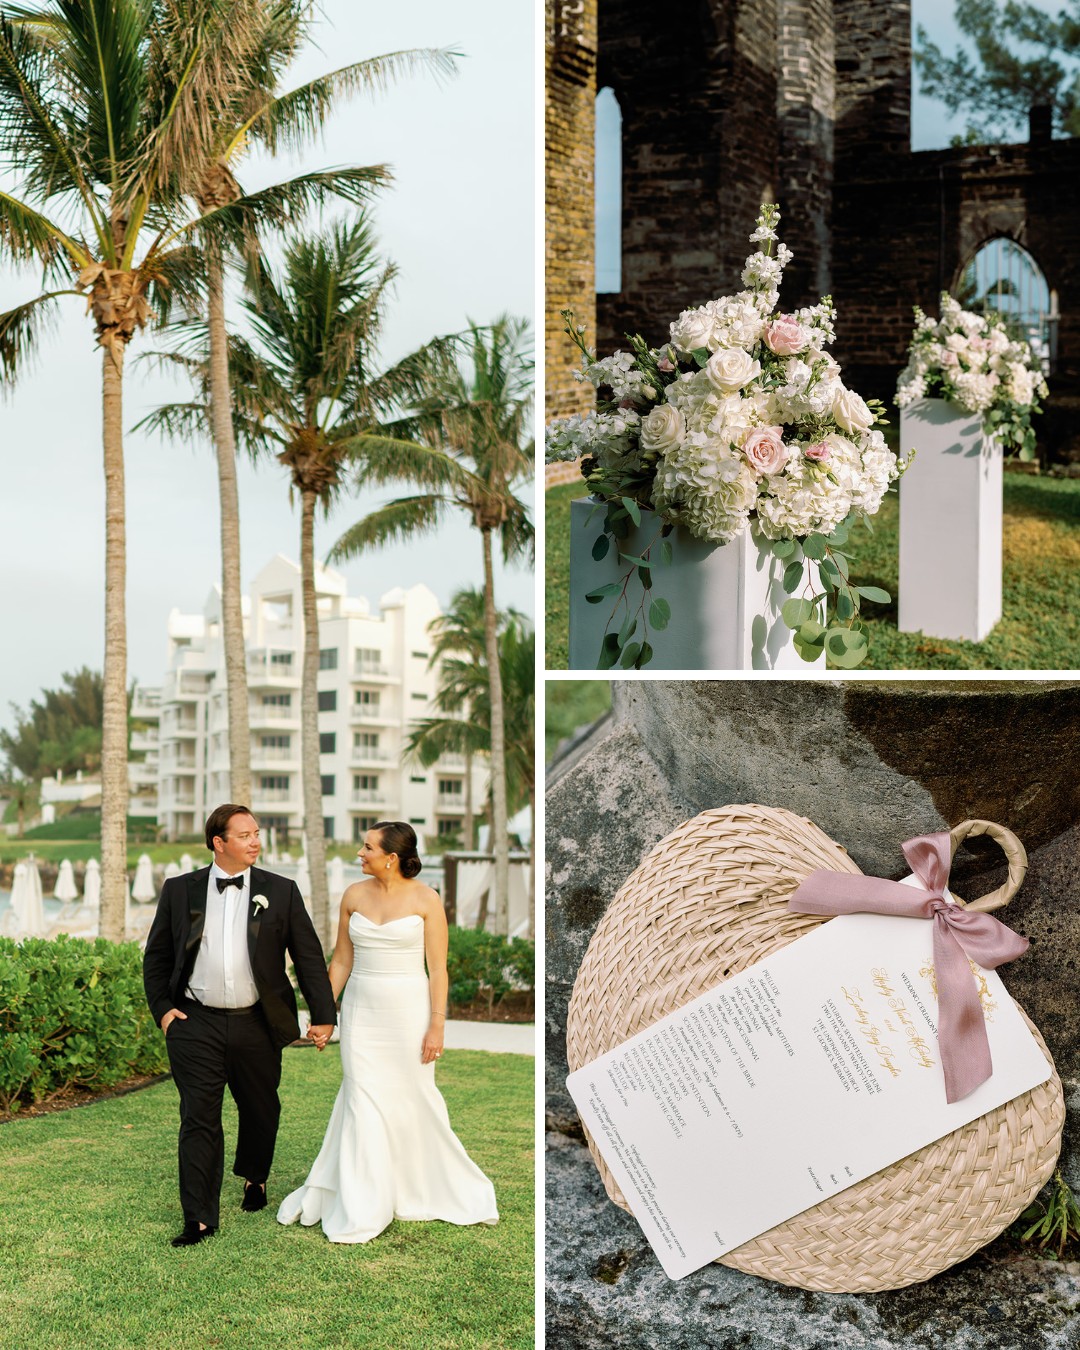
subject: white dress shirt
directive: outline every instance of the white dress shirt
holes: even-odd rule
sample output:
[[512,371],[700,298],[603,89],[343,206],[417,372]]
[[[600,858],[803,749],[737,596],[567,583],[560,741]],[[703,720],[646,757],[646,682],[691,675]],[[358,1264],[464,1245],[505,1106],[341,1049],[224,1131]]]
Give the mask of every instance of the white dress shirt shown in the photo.
[[207,1006],[221,1008],[244,1008],[255,1004],[260,999],[251,968],[247,939],[250,898],[250,868],[239,874],[242,878],[242,887],[228,886],[220,892],[216,880],[229,876],[213,863],[209,875],[204,930],[188,986],[190,997]]

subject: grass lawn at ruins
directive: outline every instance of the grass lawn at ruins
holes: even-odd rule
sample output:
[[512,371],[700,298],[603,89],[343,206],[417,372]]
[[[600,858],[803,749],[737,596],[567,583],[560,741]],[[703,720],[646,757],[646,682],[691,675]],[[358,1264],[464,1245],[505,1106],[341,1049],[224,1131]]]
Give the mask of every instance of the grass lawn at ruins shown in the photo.
[[[891,490],[873,521],[873,534],[857,526],[849,538],[853,582],[884,587],[893,598],[889,606],[865,603],[863,613],[870,630],[870,653],[860,670],[954,670],[1063,669],[1075,667],[1080,646],[1080,480],[1007,473],[1004,480],[1003,617],[984,641],[978,643],[931,638],[897,631],[898,545],[898,495]],[[568,668],[569,525],[571,501],[585,493],[580,483],[552,487],[546,494],[547,544],[546,573],[547,669]]]
[[321,1141],[340,1080],[340,1055],[334,1045],[321,1056],[310,1049],[285,1050],[281,1093],[283,1114],[266,1210],[251,1215],[239,1211],[241,1181],[230,1174],[236,1111],[226,1093],[224,1118],[226,1149],[221,1226],[214,1238],[190,1249],[172,1249],[168,1240],[183,1227],[176,1190],[177,1092],[171,1080],[119,1098],[0,1125],[0,1301],[4,1310],[5,1343],[27,1350],[146,1350],[185,1350],[194,1345],[226,1350],[338,1350],[344,1348],[460,1347],[464,1350],[533,1347],[534,1277],[534,1060],[528,1056],[448,1050],[437,1072],[453,1126],[470,1154],[494,1183],[501,1219],[496,1227],[397,1222],[368,1245],[332,1245],[317,1227],[280,1226],[273,1216],[282,1197],[303,1182]]

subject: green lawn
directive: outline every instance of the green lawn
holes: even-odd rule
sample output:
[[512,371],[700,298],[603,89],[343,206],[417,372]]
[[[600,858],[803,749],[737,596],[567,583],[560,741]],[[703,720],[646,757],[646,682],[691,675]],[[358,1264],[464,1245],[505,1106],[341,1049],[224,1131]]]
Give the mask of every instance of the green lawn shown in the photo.
[[[891,491],[874,521],[874,534],[856,528],[851,537],[852,580],[884,587],[895,598],[890,606],[865,605],[870,631],[870,654],[863,669],[1067,669],[1080,665],[1080,480],[1005,474],[1003,618],[982,643],[933,639],[896,630],[896,600],[898,577],[898,497]],[[568,545],[571,500],[582,495],[582,486],[569,483],[546,492],[547,528],[546,588],[547,668],[566,670],[569,580]]]
[[369,1245],[347,1246],[328,1243],[319,1228],[281,1227],[274,1218],[277,1201],[303,1181],[321,1139],[341,1076],[338,1051],[286,1050],[282,1087],[283,1115],[267,1210],[249,1216],[239,1211],[240,1182],[229,1174],[236,1116],[226,1096],[226,1171],[221,1227],[215,1238],[195,1248],[173,1250],[168,1241],[182,1226],[176,1190],[177,1095],[172,1081],[114,1100],[0,1126],[0,1299],[6,1343],[24,1350],[189,1350],[194,1346],[236,1350],[336,1350],[340,1347],[463,1347],[532,1347],[534,1263],[534,1062],[530,1057],[450,1050],[440,1063],[439,1080],[455,1130],[495,1186],[502,1221],[495,1228],[397,1222]]

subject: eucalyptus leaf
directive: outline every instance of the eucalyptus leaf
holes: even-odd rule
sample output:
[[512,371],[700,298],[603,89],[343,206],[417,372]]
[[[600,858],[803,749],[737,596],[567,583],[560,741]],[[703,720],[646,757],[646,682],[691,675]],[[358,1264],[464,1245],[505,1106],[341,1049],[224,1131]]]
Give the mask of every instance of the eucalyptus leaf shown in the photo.
[[586,601],[593,604],[599,603],[606,598],[621,594],[622,586],[618,583],[608,583],[587,593],[585,597]]
[[591,552],[594,560],[599,562],[606,556],[609,550],[611,541],[609,535],[602,532],[594,542]]
[[659,597],[651,602],[649,609],[649,622],[653,628],[661,631],[666,628],[671,616],[670,604],[666,599]]
[[646,566],[639,566],[637,570],[639,579],[644,590],[650,590],[652,585],[651,570]]
[[836,615],[838,620],[846,621],[852,618],[855,612],[855,605],[850,590],[843,589],[838,592],[836,606]]
[[781,609],[781,616],[785,624],[792,629],[798,629],[813,617],[813,606],[809,600],[798,598],[793,598],[785,602]]
[[640,526],[641,522],[641,511],[638,503],[631,498],[622,496],[621,500],[624,507],[631,518],[635,526]]
[[651,645],[646,641],[641,644],[641,649],[636,662],[636,668],[640,669],[647,665],[652,659],[654,651]]
[[619,632],[618,637],[619,645],[624,646],[636,630],[637,624],[637,619],[635,613],[630,613],[625,620]]
[[707,348],[698,348],[689,353],[699,368],[703,368],[707,363],[710,358],[711,354]]
[[788,563],[784,570],[782,582],[783,588],[789,594],[796,590],[802,582],[804,565],[800,560]]
[[620,663],[623,669],[628,669],[637,659],[641,649],[641,644],[636,642],[632,642],[624,648]]
[[886,604],[890,603],[892,598],[889,592],[880,587],[872,586],[860,586],[856,588],[862,597],[875,603]]
[[826,557],[827,545],[825,538],[820,534],[811,534],[804,539],[802,543],[803,551],[806,557],[815,561],[820,561]]
[[621,648],[617,635],[613,633],[607,633],[604,637],[599,660],[597,664],[597,669],[609,669],[615,665],[618,660]]
[[651,565],[650,559],[642,556],[631,555],[624,552],[620,552],[620,557],[635,566],[648,567]]
[[670,565],[672,561],[672,547],[670,541],[666,538],[661,538],[660,549],[661,562],[666,565]]
[[774,556],[781,559],[790,557],[796,551],[796,544],[794,539],[788,538],[782,538],[772,542],[771,546],[771,550]]

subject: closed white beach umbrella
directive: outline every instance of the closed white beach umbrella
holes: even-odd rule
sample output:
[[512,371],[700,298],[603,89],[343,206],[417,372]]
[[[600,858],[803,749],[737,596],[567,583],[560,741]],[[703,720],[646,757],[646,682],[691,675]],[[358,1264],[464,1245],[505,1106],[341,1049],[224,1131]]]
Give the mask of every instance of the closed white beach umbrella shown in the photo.
[[179,865],[174,859],[165,865],[164,872],[164,878],[169,879],[181,875],[181,870]]
[[332,906],[336,906],[340,900],[346,885],[344,860],[338,856],[334,856],[330,861],[327,868],[329,898]]
[[87,863],[84,881],[84,905],[95,909],[99,907],[100,903],[101,884],[100,865],[97,859],[90,859]]
[[78,891],[71,862],[66,859],[61,861],[53,894],[56,899],[66,903],[76,900],[78,896]]
[[16,865],[12,891],[11,905],[14,916],[15,939],[44,936],[46,929],[41,881],[36,861],[32,858]]
[[309,898],[311,888],[310,881],[310,873],[306,852],[298,861],[295,881],[306,904]]
[[193,860],[190,854],[185,852],[181,855],[179,867],[181,873],[186,873],[195,870]]
[[157,890],[154,880],[152,863],[149,855],[144,853],[139,857],[131,890],[132,898],[137,902],[147,902],[157,899]]

